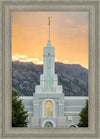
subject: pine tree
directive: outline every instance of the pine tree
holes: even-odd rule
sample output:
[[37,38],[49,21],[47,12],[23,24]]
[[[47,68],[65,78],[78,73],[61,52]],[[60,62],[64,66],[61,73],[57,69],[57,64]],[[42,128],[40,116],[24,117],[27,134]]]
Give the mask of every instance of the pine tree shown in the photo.
[[81,118],[79,123],[78,126],[81,127],[88,127],[88,100],[86,100],[86,104],[84,108],[82,110],[79,115],[80,115]]
[[27,127],[28,119],[27,121],[28,114],[27,116],[27,111],[24,110],[24,107],[22,103],[22,100],[18,99],[19,98],[17,93],[18,92],[14,91],[12,93],[12,127]]

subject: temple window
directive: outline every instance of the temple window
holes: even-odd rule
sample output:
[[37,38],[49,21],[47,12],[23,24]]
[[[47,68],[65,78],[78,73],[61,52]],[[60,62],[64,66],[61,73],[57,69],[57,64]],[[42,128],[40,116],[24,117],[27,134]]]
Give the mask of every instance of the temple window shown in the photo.
[[53,103],[52,102],[48,100],[48,101],[45,102],[45,117],[53,117]]

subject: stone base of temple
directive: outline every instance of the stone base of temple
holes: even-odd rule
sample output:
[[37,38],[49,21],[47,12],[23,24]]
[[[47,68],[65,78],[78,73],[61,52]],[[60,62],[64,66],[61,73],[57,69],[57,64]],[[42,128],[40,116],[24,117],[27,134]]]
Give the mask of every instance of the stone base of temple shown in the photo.
[[[74,97],[76,96],[70,97],[72,96],[68,97],[69,96],[64,97],[64,95],[60,93],[59,94],[53,93],[44,94],[38,93],[36,94],[35,92],[34,96],[23,96],[18,99],[22,99],[22,101],[25,107],[25,111],[26,109],[28,112],[28,128],[45,128],[49,127],[56,128],[70,128],[77,127],[77,125],[79,122],[80,118],[79,114],[84,106],[86,102],[85,100],[89,98],[87,97]],[[46,102],[50,102],[50,105],[51,103],[53,107],[52,111],[49,111],[49,113],[46,113],[46,109],[45,104],[49,104]]]
[[34,117],[30,117],[30,120],[28,126],[30,128],[65,128],[66,126],[66,117],[62,117],[52,118],[47,117],[47,118]]

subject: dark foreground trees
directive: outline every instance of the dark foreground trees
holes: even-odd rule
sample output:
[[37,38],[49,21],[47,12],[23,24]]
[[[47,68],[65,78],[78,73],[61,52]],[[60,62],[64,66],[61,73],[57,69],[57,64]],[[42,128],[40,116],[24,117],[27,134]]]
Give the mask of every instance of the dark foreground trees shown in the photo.
[[80,113],[80,117],[81,117],[80,121],[78,125],[80,127],[88,127],[88,100],[86,100],[86,105],[85,106]]
[[22,103],[22,100],[18,99],[19,98],[17,93],[18,92],[14,91],[12,93],[12,127],[26,127],[28,122],[27,117],[28,119],[27,111],[24,110],[24,107]]

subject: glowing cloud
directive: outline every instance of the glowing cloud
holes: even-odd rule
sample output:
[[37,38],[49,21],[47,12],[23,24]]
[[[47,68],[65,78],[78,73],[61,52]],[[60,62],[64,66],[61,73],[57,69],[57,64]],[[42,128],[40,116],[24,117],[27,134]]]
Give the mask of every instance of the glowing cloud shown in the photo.
[[29,58],[31,59],[26,59],[27,62],[38,61],[40,60],[35,58]]
[[20,59],[16,56],[12,56],[12,60],[14,61]]
[[43,61],[39,61],[38,64],[43,64]]
[[18,60],[21,62],[27,62],[24,60]]
[[69,61],[68,60],[64,60],[64,63],[68,63]]
[[17,57],[21,58],[26,58],[28,56],[24,55],[21,55]]
[[12,61],[16,61],[25,62],[33,62],[35,64],[43,64],[43,61],[39,61],[39,59],[37,58],[31,58],[25,55],[21,55],[17,54],[12,56]]
[[24,55],[20,55],[16,54],[17,55],[13,55],[12,58],[13,61],[21,59],[24,59],[28,56]]

